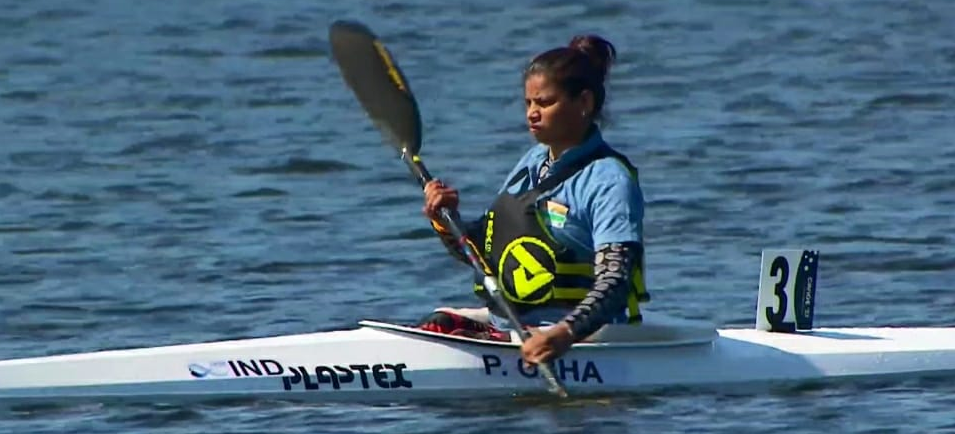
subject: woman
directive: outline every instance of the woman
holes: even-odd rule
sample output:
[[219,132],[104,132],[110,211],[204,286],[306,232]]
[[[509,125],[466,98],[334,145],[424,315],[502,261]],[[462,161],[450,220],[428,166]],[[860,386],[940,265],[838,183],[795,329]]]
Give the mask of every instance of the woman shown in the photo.
[[[536,56],[523,72],[527,125],[537,143],[516,164],[492,206],[467,230],[472,247],[485,263],[486,272],[497,277],[500,289],[514,307],[524,325],[532,328],[532,336],[522,345],[522,358],[529,363],[544,363],[565,353],[573,343],[585,339],[607,323],[640,322],[639,302],[649,300],[644,287],[642,222],[644,203],[635,168],[602,139],[599,124],[606,96],[604,82],[616,52],[613,44],[598,36],[575,36],[569,46],[551,49]],[[481,284],[482,276],[476,276],[475,292],[487,301],[486,309],[438,309],[421,321],[420,326],[428,330],[506,340],[511,326],[489,297]],[[461,260],[466,261],[452,236],[440,223],[439,211],[443,206],[456,213],[459,200],[458,191],[436,179],[425,186],[424,212],[450,251]]]

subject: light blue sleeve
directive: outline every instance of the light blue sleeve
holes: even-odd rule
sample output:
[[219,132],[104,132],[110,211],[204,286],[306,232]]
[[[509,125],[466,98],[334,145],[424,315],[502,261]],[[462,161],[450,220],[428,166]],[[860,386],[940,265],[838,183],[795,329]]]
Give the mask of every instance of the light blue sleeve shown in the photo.
[[594,179],[584,185],[590,198],[590,211],[592,222],[592,234],[594,250],[603,244],[618,242],[643,242],[643,230],[644,202],[641,189],[637,182],[625,174],[615,173]]

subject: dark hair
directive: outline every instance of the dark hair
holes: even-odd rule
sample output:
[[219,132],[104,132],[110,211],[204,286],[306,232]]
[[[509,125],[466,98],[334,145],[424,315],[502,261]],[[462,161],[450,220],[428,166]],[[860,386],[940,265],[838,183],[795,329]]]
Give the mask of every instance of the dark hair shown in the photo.
[[551,80],[571,97],[575,97],[585,90],[590,90],[594,96],[594,107],[592,115],[593,119],[600,120],[604,103],[606,98],[606,91],[604,85],[611,64],[616,58],[616,49],[608,40],[596,35],[576,35],[567,46],[551,49],[538,55],[529,63],[524,72],[524,80],[533,75],[543,74]]

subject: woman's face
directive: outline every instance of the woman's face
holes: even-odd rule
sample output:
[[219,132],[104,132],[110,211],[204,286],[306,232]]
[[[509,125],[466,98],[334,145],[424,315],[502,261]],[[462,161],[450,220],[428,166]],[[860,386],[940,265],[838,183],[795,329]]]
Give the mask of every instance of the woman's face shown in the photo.
[[526,117],[530,132],[538,142],[551,146],[555,145],[564,147],[579,144],[590,125],[590,116],[593,104],[591,92],[585,90],[581,94],[574,98],[569,97],[564,91],[555,85],[543,74],[535,74],[528,77],[525,82],[525,97]]

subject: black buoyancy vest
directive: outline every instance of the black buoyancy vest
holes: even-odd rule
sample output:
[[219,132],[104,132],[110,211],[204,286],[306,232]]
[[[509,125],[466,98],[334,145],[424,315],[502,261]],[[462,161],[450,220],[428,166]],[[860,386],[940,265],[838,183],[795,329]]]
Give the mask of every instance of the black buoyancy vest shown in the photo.
[[[509,194],[506,189],[522,181],[529,182],[531,174],[527,168],[520,171],[507,182],[505,189],[496,199],[467,236],[472,240],[482,240],[476,253],[482,257],[491,275],[497,278],[497,283],[503,294],[520,313],[539,306],[575,306],[586,297],[594,282],[594,262],[574,262],[573,253],[554,238],[542,216],[540,196],[556,187],[594,161],[609,157],[616,158],[626,165],[636,180],[637,170],[625,156],[607,146],[603,145],[589,155],[543,179],[535,188],[517,195]],[[649,299],[643,280],[643,257],[635,267],[632,277],[633,286],[628,304],[631,319],[639,317],[638,303]],[[475,291],[482,298],[489,299],[482,282],[483,276],[475,276]]]

